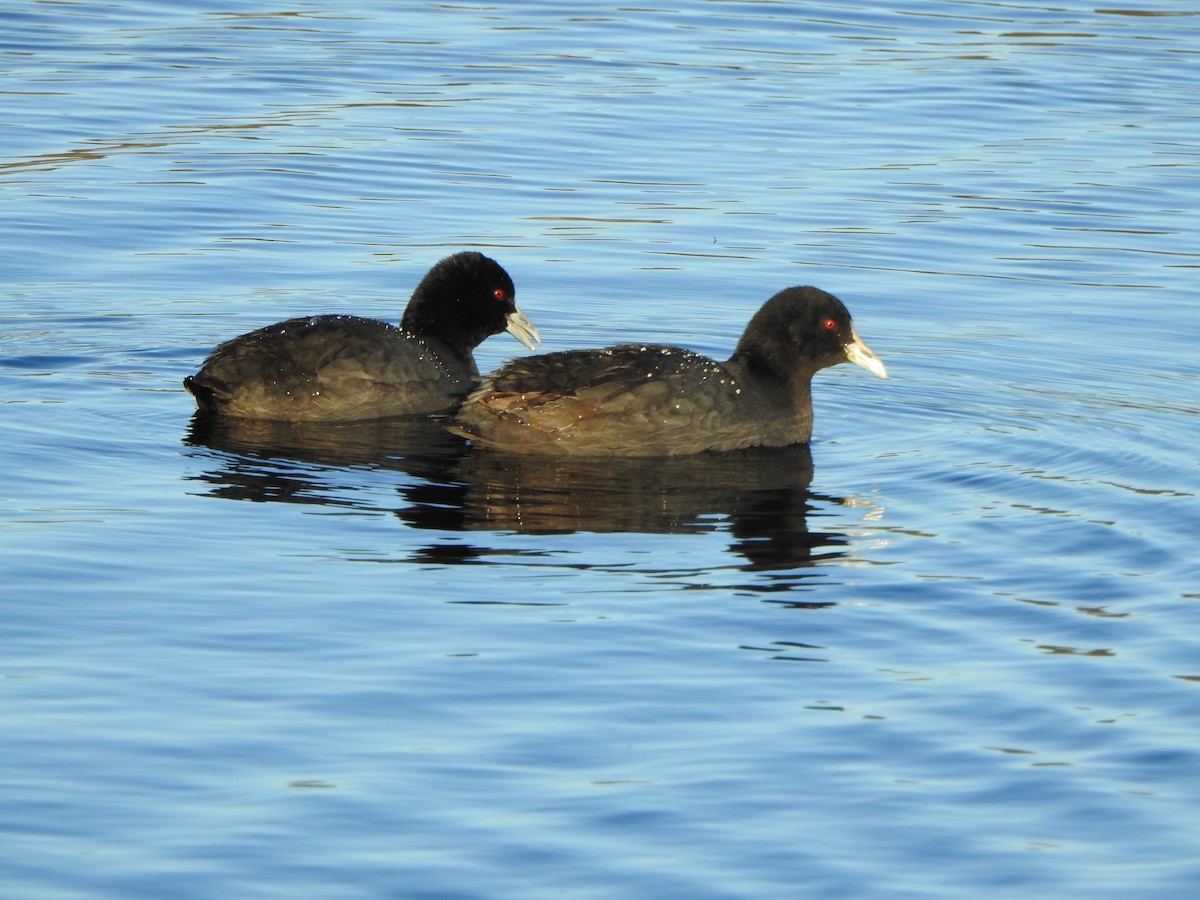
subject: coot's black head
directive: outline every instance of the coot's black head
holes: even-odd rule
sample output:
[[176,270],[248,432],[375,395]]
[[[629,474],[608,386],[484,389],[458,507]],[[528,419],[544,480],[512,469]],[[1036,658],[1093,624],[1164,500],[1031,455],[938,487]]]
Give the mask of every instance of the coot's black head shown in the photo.
[[401,328],[419,336],[434,338],[467,355],[486,338],[502,331],[507,331],[532,350],[540,339],[536,329],[515,304],[515,287],[508,273],[494,260],[478,252],[465,251],[444,258],[427,273],[415,290],[402,319]]
[[755,367],[772,371],[785,380],[796,376],[809,377],[820,368],[848,361],[856,363],[881,378],[888,377],[884,365],[856,333],[850,315],[843,304],[833,295],[812,286],[786,288],[768,300],[749,322],[733,356]]

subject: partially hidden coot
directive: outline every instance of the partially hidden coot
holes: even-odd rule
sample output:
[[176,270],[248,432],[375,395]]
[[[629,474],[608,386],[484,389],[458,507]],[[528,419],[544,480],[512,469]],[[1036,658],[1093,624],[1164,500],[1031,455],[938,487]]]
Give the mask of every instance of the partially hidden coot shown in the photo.
[[292,319],[239,336],[216,347],[197,373],[184,379],[184,386],[193,394],[202,413],[278,421],[352,421],[453,410],[480,378],[472,350],[486,338],[505,329],[532,350],[540,339],[535,327],[515,305],[513,280],[497,262],[480,253],[467,250],[440,260],[417,285],[398,327],[382,321],[346,315],[324,315]]
[[668,456],[762,446],[785,446],[808,442],[812,433],[811,379],[820,368],[851,361],[884,379],[886,367],[856,333],[847,309],[836,297],[812,286],[786,288],[767,301],[750,321],[732,356],[724,363],[679,347],[635,344],[601,349],[558,352],[514,360],[488,377],[467,398],[450,429],[477,445],[524,453],[594,456]]

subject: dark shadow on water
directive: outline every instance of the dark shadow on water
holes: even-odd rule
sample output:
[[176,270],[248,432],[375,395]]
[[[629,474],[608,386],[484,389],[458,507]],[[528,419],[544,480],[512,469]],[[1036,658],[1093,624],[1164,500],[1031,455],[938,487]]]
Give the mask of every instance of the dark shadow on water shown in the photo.
[[[814,466],[807,446],[753,450],[663,459],[592,460],[524,457],[474,450],[430,420],[421,419],[318,426],[195,417],[184,440],[209,467],[192,478],[205,484],[209,494],[228,499],[298,503],[391,512],[411,528],[451,532],[514,532],[526,534],[607,533],[677,534],[724,531],[731,537],[730,547],[753,570],[787,570],[844,555],[845,535],[809,530],[809,519],[815,504],[838,501],[809,492]],[[366,470],[401,473],[404,481],[394,488],[404,502],[394,507],[374,493],[355,490]],[[420,562],[471,563],[493,552],[455,544],[418,551]]]
[[300,503],[379,511],[391,508],[368,497],[355,496],[353,489],[362,482],[362,469],[403,472],[422,479],[437,479],[453,468],[466,448],[464,442],[427,417],[404,418],[340,424],[292,423],[206,417],[194,414],[184,439],[185,445],[218,452],[205,458],[215,466],[193,478],[208,485],[210,494],[227,499]]
[[589,460],[508,456],[487,452],[470,453],[461,458],[457,476],[467,490],[462,508],[466,528],[541,533],[562,533],[575,531],[639,533],[683,533],[723,529],[731,535],[731,549],[746,559],[752,568],[792,568],[810,563],[815,556],[828,555],[834,546],[847,543],[844,536],[809,532],[808,519],[814,499],[809,491],[813,473],[811,454],[806,446],[700,455],[653,460]]

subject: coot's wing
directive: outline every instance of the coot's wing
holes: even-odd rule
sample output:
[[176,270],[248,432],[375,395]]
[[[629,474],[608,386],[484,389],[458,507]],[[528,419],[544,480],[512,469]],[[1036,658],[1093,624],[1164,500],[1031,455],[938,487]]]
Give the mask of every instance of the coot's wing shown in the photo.
[[500,446],[522,451],[578,454],[667,455],[706,449],[724,423],[735,419],[738,388],[728,370],[712,359],[683,349],[657,345],[628,345],[600,350],[570,351],[516,360],[485,380],[460,411],[455,431],[481,445]]
[[437,411],[452,407],[473,382],[465,368],[446,360],[429,341],[421,341],[384,322],[351,316],[321,316],[289,320],[242,336],[217,347],[197,375],[187,381],[188,389],[216,412],[249,418],[297,420],[317,419],[350,420]]

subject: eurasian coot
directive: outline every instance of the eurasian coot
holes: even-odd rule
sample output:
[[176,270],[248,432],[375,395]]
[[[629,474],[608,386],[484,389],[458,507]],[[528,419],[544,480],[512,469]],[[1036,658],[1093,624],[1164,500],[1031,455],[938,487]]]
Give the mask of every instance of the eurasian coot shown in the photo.
[[815,287],[786,288],[767,301],[751,319],[731,358],[723,363],[678,347],[634,344],[601,349],[558,352],[514,360],[484,380],[461,407],[451,430],[478,445],[523,453],[622,456],[665,456],[763,446],[785,446],[809,441],[812,431],[811,379],[819,369],[849,360],[882,378],[888,377],[881,361],[857,335],[848,312],[837,298]]
[[487,337],[505,329],[532,350],[540,339],[534,326],[515,305],[513,281],[499,264],[480,253],[467,251],[442,259],[427,273],[414,292],[398,327],[381,321],[345,315],[325,315],[293,319],[242,335],[216,347],[197,374],[183,380],[202,412],[253,419],[296,421],[351,421],[453,410],[480,378],[472,350]]

